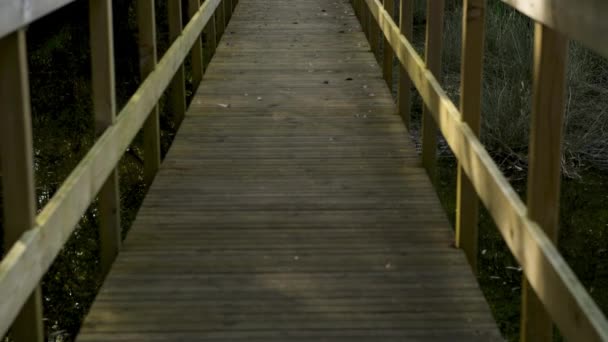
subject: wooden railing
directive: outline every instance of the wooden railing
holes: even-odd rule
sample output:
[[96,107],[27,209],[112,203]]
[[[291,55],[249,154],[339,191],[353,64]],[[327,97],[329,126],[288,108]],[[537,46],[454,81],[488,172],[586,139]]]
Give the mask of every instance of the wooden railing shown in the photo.
[[[169,35],[172,43],[161,60],[157,62],[156,49],[155,0],[140,0],[136,2],[142,84],[120,112],[116,115],[114,62],[111,0],[90,0],[90,31],[92,70],[93,106],[98,139],[42,210],[36,214],[29,87],[26,44],[26,25],[74,0],[27,1],[23,0],[0,1],[0,114],[0,143],[1,147],[5,240],[7,252],[0,265],[0,339],[12,325],[11,334],[16,342],[43,341],[42,309],[39,282],[74,230],[79,220],[94,200],[99,197],[101,263],[104,274],[108,271],[120,248],[120,210],[117,165],[124,152],[142,127],[144,135],[144,178],[147,184],[151,183],[160,165],[159,113],[157,103],[166,89],[170,87],[170,110],[179,125],[186,111],[184,60],[190,53],[192,64],[192,74],[195,88],[202,79],[203,66],[213,54],[216,44],[238,0],[206,0],[201,5],[200,0],[189,0],[187,12],[190,19],[182,31],[182,15],[181,0],[168,0]],[[210,45],[205,54],[202,50],[201,37],[204,29]]]
[[391,83],[393,53],[401,63],[398,96],[398,110],[407,126],[410,119],[410,84],[414,85],[425,103],[422,120],[422,162],[432,176],[435,171],[437,128],[441,132],[458,160],[456,227],[456,245],[463,249],[473,269],[477,267],[477,235],[478,197],[492,216],[510,250],[521,266],[525,275],[523,289],[521,339],[525,341],[551,341],[553,322],[569,341],[608,341],[608,324],[605,317],[590,297],[556,248],[558,222],[562,133],[562,118],[564,110],[565,76],[568,36],[581,42],[604,56],[608,56],[608,20],[608,2],[604,0],[501,0],[536,21],[534,51],[533,100],[529,160],[527,208],[478,139],[480,127],[485,0],[463,0],[463,12],[460,111],[450,100],[439,84],[444,5],[443,0],[427,0],[425,62],[417,53],[412,44],[413,0],[400,0],[399,27],[393,20],[394,5],[392,0],[351,0],[374,52],[378,53],[378,32],[382,31],[385,41],[384,76]]

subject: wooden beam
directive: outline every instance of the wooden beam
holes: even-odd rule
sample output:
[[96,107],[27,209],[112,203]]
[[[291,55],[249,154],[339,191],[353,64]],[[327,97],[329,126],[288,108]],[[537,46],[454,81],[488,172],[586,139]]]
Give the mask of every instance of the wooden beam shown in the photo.
[[[112,0],[90,0],[89,4],[90,22],[90,33],[92,76],[93,110],[94,108],[96,135],[101,135],[109,127],[114,124],[116,110],[115,87],[114,52],[112,14]],[[99,228],[101,260],[101,269],[104,276],[108,272],[120,249],[121,240],[119,181],[118,170],[114,168],[99,193],[99,201],[98,205],[100,224]]]
[[[180,37],[176,39],[159,62],[155,70],[150,74],[124,107],[118,116],[115,123],[104,132],[47,204],[37,216],[35,225],[21,235],[18,241],[6,254],[0,265],[0,313],[0,335],[4,334],[42,277],[70,236],[79,220],[92,202],[108,177],[116,167],[121,157],[168,86],[174,74],[178,71],[193,45],[216,8],[220,0],[206,0],[199,11],[188,24]],[[9,69],[1,68],[2,72]],[[15,88],[15,83],[10,84]]]
[[27,26],[31,23],[45,16],[62,7],[75,1],[76,0],[46,0],[42,1],[20,0],[4,0],[0,2],[0,38],[6,36]]
[[[170,87],[169,101],[175,127],[178,128],[184,117],[187,109],[186,102],[185,79],[185,74],[183,65],[182,64],[175,74]],[[181,35],[183,26],[182,21],[182,11],[181,0],[169,0],[167,5],[168,9],[169,35],[170,42],[173,42]]]
[[[435,0],[433,1],[427,1],[427,14],[426,33],[425,56],[425,63],[427,68],[435,77],[441,83],[441,65],[444,12],[444,0]],[[436,174],[437,135],[437,127],[427,106],[423,107],[421,136],[422,150],[422,163],[433,182]]]
[[[404,67],[400,63],[399,70],[400,70],[399,74],[398,97],[398,112],[407,128],[409,129],[411,114],[411,81]],[[409,40],[413,39],[413,22],[414,0],[400,0],[400,16],[399,22],[400,32]]]
[[[137,23],[139,34],[139,38],[138,42],[139,46],[140,75],[142,82],[155,69],[157,62],[156,33],[155,14],[155,4],[154,0],[136,0]],[[144,143],[143,142],[144,154],[144,181],[147,187],[151,185],[160,166],[161,161],[160,138],[159,111],[157,104],[152,110],[143,127]]]
[[[389,89],[392,89],[393,79],[393,59],[394,55],[391,47],[389,43],[384,38],[383,49],[383,77],[386,82]],[[394,0],[383,0],[385,10],[393,17],[394,15]]]
[[468,125],[462,121],[461,115],[415,50],[413,46],[402,34],[378,0],[365,0],[373,16],[379,23],[384,34],[428,107],[445,138],[469,178],[479,197],[492,216],[508,247],[521,266],[532,287],[562,333],[567,339],[575,341],[608,341],[608,321],[572,271],[555,246],[539,225],[528,217],[526,207],[479,140]]
[[[26,44],[26,35],[23,29],[0,39],[0,114],[0,138],[3,199],[4,227],[4,246],[7,251],[16,244],[22,234],[34,226],[37,207],[35,187],[31,115]],[[25,302],[21,310],[16,310],[10,315],[2,318],[7,326],[14,322],[12,329],[12,339],[17,342],[44,342],[44,331],[42,323],[42,305],[40,288],[35,281],[24,295]],[[2,301],[12,293],[6,293],[1,296]],[[28,269],[21,269],[20,272],[28,272]],[[1,337],[5,332],[0,332]]]
[[[564,99],[565,91],[568,41],[563,35],[537,22],[535,30],[533,85],[533,103],[531,121],[527,199],[528,217],[542,227],[545,233],[553,243],[557,245],[559,218],[560,186],[561,180],[562,132],[565,103]],[[522,291],[521,341],[551,342],[553,329],[552,320],[526,279],[524,277]]]
[[[202,80],[203,74],[203,48],[201,39],[199,38],[193,46],[191,53],[192,76],[193,82],[193,87],[196,91]],[[200,7],[200,0],[188,0],[188,16],[191,17],[196,13]]]
[[[463,120],[470,128],[473,133],[478,137],[481,126],[481,108],[484,38],[485,4],[485,0],[465,0],[463,5],[462,32],[461,74],[460,95],[460,110]],[[477,273],[478,233],[478,199],[474,188],[458,162],[457,170],[456,221],[455,234],[455,245],[463,250],[474,272]]]
[[205,52],[204,65],[205,69],[207,68],[216,50],[217,44],[216,23],[215,19],[215,15],[210,17],[210,19],[205,28],[204,32],[206,44],[204,51]]
[[371,15],[368,15],[368,22],[369,22],[368,26],[369,34],[368,38],[371,49],[378,63],[381,63],[380,59],[379,38],[379,28],[377,23]]
[[221,2],[217,9],[215,16],[216,28],[216,41],[219,43],[223,34],[225,30],[226,24],[226,16],[224,10],[224,1],[226,0],[221,0]]

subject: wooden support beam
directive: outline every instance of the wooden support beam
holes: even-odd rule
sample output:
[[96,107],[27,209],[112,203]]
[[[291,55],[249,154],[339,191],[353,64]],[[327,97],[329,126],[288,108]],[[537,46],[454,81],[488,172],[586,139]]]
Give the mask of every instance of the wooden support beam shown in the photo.
[[368,38],[371,49],[378,63],[380,63],[379,44],[379,27],[378,23],[372,15],[368,15],[368,19],[369,25],[368,23],[369,36]]
[[[484,38],[485,0],[465,0],[463,5],[462,32],[461,76],[460,93],[460,110],[464,122],[470,127],[474,135],[479,136],[481,125],[481,108]],[[478,198],[472,184],[464,172],[459,162],[457,168],[457,184],[455,245],[463,250],[474,272],[477,273],[478,233]]]
[[[174,76],[170,88],[170,97],[169,101],[170,105],[170,110],[173,116],[174,123],[176,128],[180,125],[185,115],[187,109],[186,102],[185,79],[185,74],[183,64],[181,66]],[[169,37],[171,43],[173,42],[181,35],[183,27],[182,20],[182,11],[181,0],[168,0],[168,7]]]
[[[393,81],[393,59],[394,55],[391,47],[388,41],[384,37],[383,44],[383,77],[386,82],[389,89],[392,89]],[[383,0],[384,8],[391,17],[394,17],[394,0]]]
[[216,23],[214,14],[210,19],[205,28],[204,32],[205,40],[206,44],[204,50],[204,68],[207,68],[216,50],[217,44]]
[[[97,136],[103,134],[107,128],[114,124],[116,111],[115,86],[114,53],[112,14],[112,0],[89,0],[91,57],[92,69],[92,82],[93,104],[95,119],[95,127]],[[99,229],[101,257],[101,269],[104,276],[108,272],[119,251],[121,243],[119,180],[118,170],[116,167],[111,173],[99,193],[99,202],[98,206],[100,223]]]
[[[411,81],[403,65],[400,63],[399,68],[400,72],[399,73],[398,98],[398,112],[407,128],[409,129],[411,114]],[[400,31],[407,39],[411,40],[413,37],[413,20],[414,0],[400,0],[400,12],[399,23]]]
[[[433,1],[427,1],[427,14],[426,33],[425,56],[425,63],[427,68],[435,77],[441,83],[441,65],[444,12],[444,0],[435,0]],[[423,109],[422,122],[422,163],[433,182],[436,174],[437,135],[437,125],[433,119],[428,107],[425,105]]]
[[[190,55],[191,59],[192,71],[193,87],[196,91],[202,80],[203,74],[203,50],[202,41],[200,37],[194,44]],[[188,17],[191,18],[195,14],[196,14],[200,7],[200,0],[188,0]]]
[[[35,225],[37,206],[35,188],[33,150],[27,53],[26,48],[26,35],[24,30],[20,30],[0,39],[0,138],[3,199],[4,229],[4,247],[7,252],[21,237],[21,235]],[[44,331],[42,321],[42,304],[40,286],[34,286],[25,303],[17,315],[6,317],[7,325],[12,323],[12,337],[15,342],[44,342]],[[20,272],[29,272],[25,268]]]
[[[557,245],[559,218],[560,188],[561,178],[562,136],[563,119],[565,108],[564,96],[565,92],[567,55],[568,41],[563,35],[537,22],[535,28],[533,84],[533,104],[531,122],[531,132],[529,148],[529,163],[527,197],[528,217],[539,224],[552,242]],[[553,328],[552,321],[544,306],[524,277],[522,291],[521,341],[551,342]]]
[[[154,0],[137,0],[136,4],[137,22],[139,34],[139,38],[138,42],[139,46],[140,74],[142,82],[155,69],[157,62],[156,33],[155,14],[155,4]],[[161,159],[159,114],[158,105],[151,112],[143,127],[144,143],[144,181],[147,187],[151,185],[157,172],[160,167]]]
[[218,6],[215,14],[216,18],[215,17],[216,27],[216,41],[219,43],[223,34],[225,30],[226,24],[226,17],[224,9],[224,1],[226,0],[221,0],[220,4]]

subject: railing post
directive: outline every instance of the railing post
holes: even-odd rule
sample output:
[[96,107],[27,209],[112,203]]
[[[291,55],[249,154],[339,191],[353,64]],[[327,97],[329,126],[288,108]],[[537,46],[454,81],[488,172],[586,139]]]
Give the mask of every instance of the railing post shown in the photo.
[[205,71],[208,66],[215,52],[217,44],[216,23],[214,14],[210,18],[204,31],[206,45],[204,51],[205,52],[204,65]]
[[[558,235],[561,170],[561,156],[565,85],[568,41],[563,35],[537,22],[535,28],[533,83],[533,102],[529,151],[529,163],[527,197],[528,216],[542,227],[549,238],[556,244]],[[552,342],[552,320],[528,282],[524,277],[522,291],[521,341]]]
[[378,63],[380,63],[379,56],[379,37],[380,31],[379,26],[374,17],[368,10],[368,14],[367,19],[369,22],[369,36],[368,38],[371,49]]
[[[136,4],[137,18],[137,22],[139,34],[139,48],[140,74],[142,82],[154,69],[157,62],[156,37],[155,12],[155,5],[154,0],[137,0]],[[146,186],[150,186],[160,166],[160,137],[159,114],[158,106],[156,105],[143,125],[144,145],[144,181]]]
[[[481,110],[482,75],[483,69],[484,35],[485,0],[465,0],[463,5],[462,36],[460,110],[463,120],[471,129],[475,135],[479,137]],[[478,229],[478,210],[479,200],[472,184],[464,172],[459,161],[457,172],[457,192],[455,242],[456,246],[463,249],[473,271],[477,273]]]
[[216,27],[216,40],[219,42],[224,32],[226,24],[226,17],[224,9],[224,1],[226,0],[221,0],[217,8],[215,13],[216,19],[215,21],[217,26]]
[[367,6],[367,4],[365,0],[360,0],[360,22],[362,30],[364,33],[369,43],[370,36],[369,33],[369,10]]
[[[199,37],[194,44],[191,51],[191,56],[192,74],[194,89],[196,90],[200,84],[202,80],[203,74],[203,50],[201,37]],[[188,14],[189,18],[192,18],[200,8],[200,0],[188,0]]]
[[[393,71],[392,73],[393,65],[393,56],[394,56],[392,48],[386,37],[384,37],[383,44],[383,60],[383,75],[389,89],[392,89]],[[384,8],[393,19],[394,17],[394,0],[383,0]]]
[[[7,251],[21,236],[25,232],[35,226],[36,208],[37,203],[35,189],[32,132],[26,44],[26,35],[24,30],[20,30],[0,39],[0,146],[1,150],[4,222],[4,246]],[[38,285],[34,290],[14,321],[12,327],[12,339],[17,342],[42,342],[44,338],[44,331],[42,321],[42,304],[40,287]]]
[[[425,56],[425,61],[427,68],[435,77],[440,83],[441,79],[441,67],[442,45],[443,29],[444,7],[444,0],[434,0],[432,1],[427,1],[427,14],[426,33]],[[426,104],[423,109],[422,124],[422,162],[432,181],[435,177],[437,144],[437,126]]]
[[[410,123],[411,109],[411,81],[402,63],[399,63],[400,67],[398,91],[398,111],[406,127],[409,128]],[[399,21],[400,31],[407,39],[411,41],[413,34],[413,18],[414,0],[400,0],[400,19]]]
[[[89,4],[92,77],[93,104],[95,116],[95,129],[98,136],[114,123],[116,110],[113,38],[112,9],[112,0],[90,0]],[[120,248],[121,240],[120,213],[119,180],[118,171],[116,168],[109,176],[99,193],[100,242],[101,254],[101,269],[104,276],[108,272]]]
[[[171,111],[174,117],[175,128],[179,127],[185,115],[186,111],[185,74],[183,64],[176,73],[172,80],[170,87],[170,103]],[[179,37],[183,29],[182,18],[182,11],[181,0],[169,0],[168,4],[169,39],[171,44]]]

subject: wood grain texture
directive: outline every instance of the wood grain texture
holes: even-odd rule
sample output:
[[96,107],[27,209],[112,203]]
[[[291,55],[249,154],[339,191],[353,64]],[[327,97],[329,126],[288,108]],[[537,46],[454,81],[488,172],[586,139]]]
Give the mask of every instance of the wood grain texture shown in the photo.
[[241,0],[187,113],[185,119],[126,240],[124,249],[102,288],[80,332],[79,341],[220,341],[392,341],[415,340],[475,341],[501,340],[498,330],[462,252],[451,247],[453,235],[438,200],[395,109],[380,69],[360,32],[348,0],[302,0],[294,3],[277,0]]

